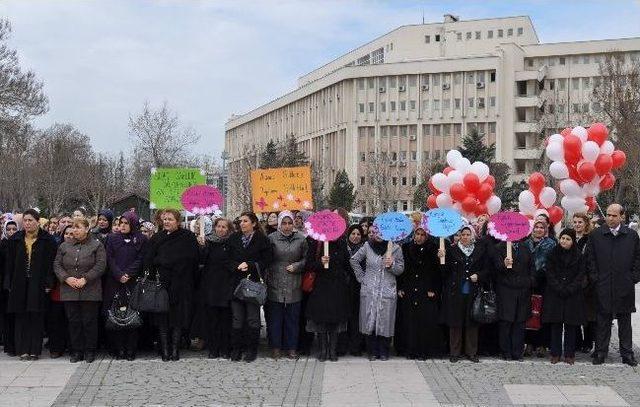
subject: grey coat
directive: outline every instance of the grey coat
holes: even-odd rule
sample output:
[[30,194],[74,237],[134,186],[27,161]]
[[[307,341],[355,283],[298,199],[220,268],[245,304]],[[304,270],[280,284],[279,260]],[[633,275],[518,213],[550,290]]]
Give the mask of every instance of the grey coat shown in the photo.
[[[268,238],[272,246],[273,257],[272,262],[267,271],[268,300],[281,303],[295,303],[301,301],[302,297],[301,283],[302,273],[304,270],[308,246],[306,239],[302,234],[295,232],[288,237],[283,235],[279,230],[269,235]],[[284,269],[289,265],[293,265],[294,270],[291,274]]]
[[[392,250],[393,264],[391,268],[383,268],[384,257],[376,254],[367,242],[352,257],[350,262],[357,280],[361,284],[360,295],[360,332],[369,335],[373,334],[386,337],[392,337],[394,333],[397,299],[396,277],[403,273],[404,267],[404,260],[402,251],[400,246],[394,244]],[[366,267],[363,271],[361,264],[362,260],[366,260]]]
[[[73,242],[75,243],[64,242],[59,246],[56,258],[54,264],[54,272],[61,283],[60,292],[60,297],[61,301],[102,301],[102,286],[101,277],[105,271],[106,265],[106,252],[103,244],[90,235],[84,242]],[[64,282],[68,277],[85,278],[87,282],[83,288],[75,289]]]

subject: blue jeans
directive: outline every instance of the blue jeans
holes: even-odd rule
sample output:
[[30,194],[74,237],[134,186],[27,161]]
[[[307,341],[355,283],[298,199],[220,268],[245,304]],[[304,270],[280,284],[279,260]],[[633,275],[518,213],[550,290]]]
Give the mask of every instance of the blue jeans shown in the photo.
[[300,302],[286,304],[267,300],[266,309],[267,328],[269,343],[270,347],[274,349],[293,350],[297,349],[299,329],[299,323],[301,306]]

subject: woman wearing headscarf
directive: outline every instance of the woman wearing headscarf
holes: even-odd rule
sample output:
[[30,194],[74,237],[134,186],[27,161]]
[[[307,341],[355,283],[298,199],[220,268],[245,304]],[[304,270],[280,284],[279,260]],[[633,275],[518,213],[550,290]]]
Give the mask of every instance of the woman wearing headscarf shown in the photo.
[[194,286],[194,281],[199,261],[198,243],[194,234],[190,231],[181,227],[181,216],[179,211],[172,209],[165,209],[162,213],[163,230],[155,234],[149,244],[149,249],[145,257],[144,266],[152,279],[159,275],[160,281],[167,291],[169,298],[169,312],[152,314],[158,327],[161,347],[162,361],[179,360],[179,349],[183,330],[189,330],[192,314]]
[[[565,229],[559,234],[559,243],[552,251],[547,260],[546,269],[546,286],[542,316],[542,322],[551,324],[551,363],[556,364],[564,353],[564,361],[568,364],[575,364],[575,338],[577,329],[585,320],[583,292],[583,284],[585,276],[585,267],[583,257],[577,246],[575,230]],[[564,329],[564,342],[563,339],[563,327]]]
[[[545,269],[548,256],[556,245],[556,241],[548,235],[550,227],[543,215],[539,215],[533,226],[533,230],[530,237],[525,243],[533,255],[535,266],[535,277],[536,281],[533,289],[533,293],[543,295],[544,302],[544,290],[546,286],[545,279]],[[538,331],[527,330],[525,340],[526,345],[525,352],[525,356],[529,356],[535,350],[537,357],[545,357],[546,349],[550,343],[550,332],[548,326],[544,325]]]
[[282,211],[277,218],[277,231],[271,233],[268,237],[272,247],[272,261],[266,273],[267,292],[268,294],[266,307],[268,339],[274,358],[279,358],[281,350],[286,352],[289,358],[297,358],[297,353],[300,311],[302,298],[301,279],[305,266],[308,247],[305,237],[294,230],[294,215],[289,211]]
[[206,317],[205,325],[206,335],[206,340],[209,352],[208,357],[214,359],[219,357],[229,358],[230,348],[231,314],[230,304],[233,297],[235,274],[231,268],[230,253],[227,241],[232,232],[232,225],[229,220],[222,218],[217,218],[213,224],[214,234],[209,238],[203,239],[198,235],[198,242],[201,248],[200,252],[203,266],[201,273],[200,282],[196,296],[204,308]]
[[[208,333],[207,308],[201,303],[202,297],[195,294],[194,301],[194,310],[189,335],[192,340],[192,348],[198,351],[203,350],[206,344],[206,340]],[[210,241],[215,237],[213,222],[211,218],[207,216],[201,216],[191,221],[191,229],[199,241],[200,237],[200,228],[203,227],[203,233],[205,241]],[[201,281],[203,274],[204,262],[200,261],[194,284],[197,290],[201,285]],[[202,254],[202,246],[200,246],[200,254]]]
[[[315,240],[310,236],[308,236],[305,224],[313,212],[304,210],[300,210],[294,214],[294,227],[296,231],[305,237],[308,246],[305,272],[312,270],[312,265],[316,260],[317,249],[323,244]],[[302,292],[301,308],[299,322],[298,345],[298,354],[305,355],[310,355],[315,337],[314,333],[306,331],[307,319],[307,306],[310,294],[307,292]]]
[[0,315],[2,331],[2,342],[4,345],[4,352],[11,356],[15,356],[15,340],[14,315],[6,312],[9,293],[8,289],[4,287],[5,273],[4,269],[5,259],[5,251],[8,245],[10,239],[15,233],[19,231],[19,225],[13,218],[12,213],[6,213],[2,216],[5,220],[3,224],[2,233],[0,241]]
[[[55,279],[54,286],[50,293],[50,300],[47,312],[46,330],[48,335],[48,346],[51,358],[53,359],[61,357],[69,344],[69,338],[68,323],[65,311],[65,307],[60,295],[61,287],[61,282]],[[73,234],[73,229],[72,225],[68,225],[61,231],[65,242],[69,242],[72,244],[74,239]]]
[[479,286],[479,282],[486,274],[486,270],[488,258],[485,245],[475,243],[474,231],[472,226],[464,226],[460,231],[460,239],[455,245],[448,247],[446,251],[438,250],[438,257],[445,257],[445,264],[441,266],[443,279],[442,312],[444,322],[449,328],[450,361],[454,363],[458,361],[462,353],[463,342],[466,356],[472,362],[479,362],[477,353],[478,349],[478,324],[471,319],[471,307]]
[[[360,356],[363,348],[364,341],[359,329],[360,293],[360,283],[358,282],[350,266],[349,268],[349,276],[348,280],[349,286],[349,315],[347,331],[340,334],[338,345],[338,354],[345,354],[348,352],[355,356]],[[345,234],[349,258],[355,254],[364,244],[364,233],[359,225],[355,224],[350,226]],[[364,267],[364,261],[360,264]]]
[[[139,223],[137,215],[132,210],[122,214],[120,221],[120,233],[111,235],[106,241],[106,252],[109,267],[105,281],[103,307],[105,314],[111,306],[116,296],[128,298],[134,287],[136,279],[141,273],[147,246],[147,239],[139,230]],[[118,359],[134,360],[136,355],[138,335],[137,329],[110,331],[112,349]]]
[[[396,277],[402,274],[404,269],[404,260],[401,247],[393,243],[390,255],[386,255],[388,242],[383,239],[373,225],[369,230],[369,239],[364,245],[350,260],[355,275],[361,285],[360,302],[360,332],[367,336],[367,347],[370,360],[388,360],[390,341],[394,334],[397,300]],[[361,263],[364,259],[366,267],[362,268]]]
[[[228,240],[231,260],[231,267],[234,273],[234,288],[238,285],[243,278],[248,278],[256,282],[263,280],[272,258],[272,249],[269,241],[260,229],[259,222],[254,212],[243,212],[239,217],[239,223],[240,231],[231,235]],[[231,301],[232,315],[232,332],[231,336],[232,348],[231,361],[239,361],[244,353],[244,360],[251,363],[257,358],[260,330],[260,305],[235,298]]]
[[156,232],[156,227],[153,222],[147,221],[145,221],[141,223],[140,229],[141,233],[145,235],[146,236],[148,240],[150,240]]

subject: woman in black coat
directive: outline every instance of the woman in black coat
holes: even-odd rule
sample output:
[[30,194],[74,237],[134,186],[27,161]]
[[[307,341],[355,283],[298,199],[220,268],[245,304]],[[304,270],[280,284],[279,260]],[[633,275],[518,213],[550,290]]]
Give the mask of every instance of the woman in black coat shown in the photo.
[[[271,262],[272,252],[270,243],[266,236],[261,232],[257,216],[252,212],[244,212],[239,216],[240,231],[231,235],[228,240],[228,244],[230,255],[230,266],[234,275],[232,284],[235,289],[242,279],[248,277],[252,280],[258,282],[264,281],[266,270]],[[240,361],[244,349],[244,361],[251,362],[256,359],[260,332],[260,306],[253,303],[233,298],[231,302],[232,321],[231,342],[232,349],[231,354],[231,360]],[[244,336],[244,348],[242,340]]]
[[[584,353],[590,353],[594,347],[596,330],[596,310],[595,285],[590,279],[585,270],[585,276],[583,284],[583,289],[585,309],[585,323],[577,329],[576,338],[576,349]],[[577,213],[573,215],[573,229],[576,235],[575,243],[579,252],[584,255],[587,247],[591,230],[591,225],[589,216],[585,213]]]
[[575,232],[571,229],[564,229],[560,234],[559,244],[553,250],[547,260],[546,271],[546,286],[542,316],[542,323],[551,323],[551,363],[557,363],[562,355],[562,336],[564,324],[564,355],[566,363],[573,364],[575,360],[575,339],[578,326],[584,323],[585,319],[583,289],[583,284],[585,273],[584,259],[577,246]]
[[179,210],[167,209],[162,214],[163,230],[155,234],[150,241],[149,250],[145,259],[145,267],[148,271],[151,279],[158,275],[161,283],[167,290],[169,297],[169,311],[165,313],[152,314],[158,327],[161,347],[162,361],[179,360],[179,347],[183,329],[186,330],[190,327],[193,303],[194,281],[198,266],[199,258],[198,246],[195,235],[190,231],[180,227],[181,217]]
[[[323,256],[323,250],[317,251],[315,259],[311,264],[311,269],[316,272],[316,277],[313,290],[310,295],[308,302],[306,316],[308,320],[306,327],[307,331],[316,333],[319,343],[319,361],[324,361],[328,359],[332,361],[337,361],[337,347],[338,333],[347,331],[347,322],[350,316],[349,295],[349,279],[351,274],[350,257],[346,242],[343,238],[329,243],[329,257]],[[327,263],[329,268],[324,268]]]
[[4,289],[8,291],[7,312],[15,315],[15,342],[16,354],[20,356],[21,360],[37,360],[41,353],[48,293],[54,284],[53,264],[55,259],[57,244],[50,234],[39,228],[39,215],[37,211],[30,209],[23,213],[23,230],[15,233],[7,242],[4,248],[4,264],[0,265],[3,269],[4,279]]
[[436,254],[437,250],[436,244],[421,226],[414,230],[413,241],[403,244],[404,272],[397,278],[398,290],[398,314],[394,343],[400,336],[402,340],[401,349],[407,358],[424,360],[429,357],[441,355],[442,351],[443,340],[439,323],[439,306],[441,287],[441,277]]
[[228,219],[219,218],[214,221],[214,235],[209,239],[202,239],[198,236],[198,241],[201,246],[201,258],[204,265],[201,276],[197,296],[206,309],[205,315],[208,320],[206,329],[207,333],[206,340],[209,350],[209,358],[228,358],[230,350],[229,345],[229,340],[231,328],[231,311],[230,306],[233,295],[235,275],[230,265],[230,254],[227,241],[232,231],[232,224]]
[[499,325],[499,339],[502,358],[506,360],[510,359],[522,361],[524,348],[525,324],[531,313],[531,294],[535,281],[535,268],[533,255],[524,243],[524,239],[513,243],[512,259],[506,258],[507,251],[505,242],[498,243],[495,247],[493,261],[496,272],[496,288]]
[[[450,361],[456,363],[461,356],[463,340],[467,358],[473,362],[480,362],[477,355],[478,347],[478,324],[471,319],[471,310],[474,299],[479,286],[479,280],[486,274],[487,256],[486,245],[475,243],[474,232],[471,226],[464,226],[460,232],[460,239],[457,244],[446,248],[445,265],[441,266],[443,282],[442,303],[442,313],[443,321],[449,328]],[[439,250],[438,256],[445,254]]]

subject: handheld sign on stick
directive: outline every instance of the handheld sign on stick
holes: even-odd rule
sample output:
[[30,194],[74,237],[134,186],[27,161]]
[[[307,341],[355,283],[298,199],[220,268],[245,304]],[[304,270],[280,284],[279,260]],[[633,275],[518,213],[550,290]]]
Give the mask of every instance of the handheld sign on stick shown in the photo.
[[[431,235],[439,238],[439,248],[443,250],[445,249],[445,238],[458,232],[463,225],[463,218],[458,212],[452,209],[444,208],[430,210],[423,215],[422,225]],[[440,260],[440,264],[445,264],[445,259],[443,256]]]
[[201,238],[204,238],[204,221],[203,216],[218,211],[223,202],[223,197],[220,191],[215,187],[208,185],[195,185],[186,189],[182,194],[181,199],[181,203],[184,209],[190,212],[200,216],[199,221],[199,234]]
[[[324,244],[324,255],[325,257],[329,256],[329,242],[334,241],[341,237],[344,233],[346,229],[346,222],[341,216],[336,213],[329,210],[323,210],[310,216],[305,223],[305,227],[309,236],[318,241],[322,241]],[[328,269],[329,265],[325,263],[324,268]]]
[[388,244],[386,256],[390,258],[393,246],[393,242],[401,241],[412,233],[413,227],[412,222],[404,214],[396,212],[387,212],[376,217],[373,225],[377,228],[383,240],[387,240]]
[[[531,228],[531,226],[527,217],[517,212],[500,212],[491,216],[488,226],[488,231],[490,235],[499,240],[507,242],[507,258],[512,260],[512,242],[517,241],[529,235]],[[512,268],[511,266],[507,268]]]

